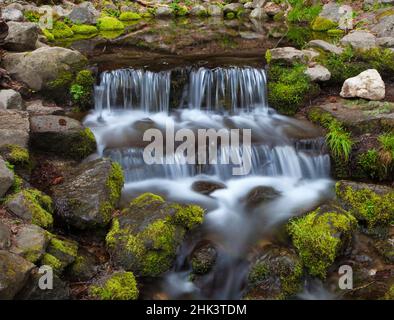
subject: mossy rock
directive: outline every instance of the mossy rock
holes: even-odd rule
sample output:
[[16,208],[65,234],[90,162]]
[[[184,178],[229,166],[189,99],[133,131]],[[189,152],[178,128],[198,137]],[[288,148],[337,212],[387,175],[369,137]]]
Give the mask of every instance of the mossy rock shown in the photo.
[[321,207],[310,213],[302,217],[293,219],[288,223],[288,231],[292,239],[293,244],[297,251],[303,264],[311,275],[326,278],[327,269],[334,263],[335,259],[349,243],[352,237],[352,232],[357,224],[356,219],[349,213],[337,207],[329,207]]
[[122,21],[129,21],[138,20],[142,18],[140,14],[135,12],[122,12],[119,17],[119,20]]
[[98,159],[96,160],[84,163],[66,173],[67,177],[63,183],[52,188],[52,192],[55,204],[59,217],[75,228],[82,229],[102,228],[108,225],[112,217],[112,214],[116,207],[120,198],[124,182],[124,176],[120,165],[108,159]]
[[55,236],[51,239],[47,249],[47,254],[55,258],[54,261],[59,261],[61,265],[57,266],[57,270],[62,271],[68,266],[74,262],[77,256],[78,248],[78,242],[67,239]]
[[46,32],[48,32],[52,34],[54,38],[55,39],[63,39],[72,37],[74,34],[74,33],[70,27],[65,23],[61,21],[55,21],[52,29],[47,29]]
[[87,281],[93,278],[97,272],[98,266],[98,262],[95,256],[85,249],[80,248],[74,262],[69,266],[67,276],[72,281]]
[[73,83],[70,88],[71,97],[73,102],[82,110],[88,110],[93,104],[93,90],[96,80],[93,74],[90,70],[85,69],[78,72]]
[[81,24],[83,25],[73,25],[71,28],[74,34],[87,35],[95,34],[99,32],[96,26],[88,25]]
[[176,254],[176,250],[182,241],[186,231],[194,228],[203,222],[204,210],[195,205],[183,205],[175,203],[167,203],[162,197],[148,193],[140,196],[133,200],[127,209],[123,210],[121,214],[114,219],[110,230],[106,237],[106,243],[116,266],[121,267],[136,274],[144,276],[158,276],[170,268],[174,260]]
[[101,31],[109,31],[124,30],[125,27],[123,23],[116,18],[107,16],[105,17],[99,18],[97,22],[97,28]]
[[11,144],[7,144],[9,145],[4,145],[0,147],[0,154],[3,158],[6,161],[14,167],[17,171],[20,170],[28,170],[28,172],[31,168],[31,164],[29,151],[25,148],[21,147],[22,146]]
[[323,17],[318,17],[312,22],[311,27],[313,31],[328,31],[328,30],[336,28],[338,25],[337,23],[333,21]]
[[137,300],[139,293],[136,280],[132,272],[127,272],[119,271],[121,272],[116,272],[111,275],[100,280],[97,284],[93,285],[89,289],[89,293],[92,298],[100,300]]
[[198,274],[205,274],[209,272],[214,266],[216,262],[217,255],[217,251],[213,244],[209,243],[205,243],[200,245],[193,251],[190,259],[193,273]]

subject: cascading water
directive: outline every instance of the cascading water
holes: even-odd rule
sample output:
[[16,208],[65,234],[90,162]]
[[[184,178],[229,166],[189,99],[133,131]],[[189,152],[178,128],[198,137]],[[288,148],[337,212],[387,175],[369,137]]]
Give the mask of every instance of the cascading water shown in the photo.
[[[195,243],[187,243],[180,249],[174,268],[163,280],[163,289],[171,299],[188,296],[204,298],[234,299],[240,298],[248,269],[247,254],[256,241],[268,234],[277,226],[291,217],[312,209],[325,199],[331,196],[330,190],[331,182],[329,178],[330,160],[325,150],[324,141],[308,123],[282,116],[268,107],[266,100],[266,77],[263,69],[231,67],[210,69],[203,68],[182,70],[187,79],[181,89],[181,99],[175,103],[172,98],[177,93],[172,90],[175,73],[170,71],[154,72],[130,69],[117,70],[102,73],[100,85],[96,87],[96,110],[86,118],[85,123],[95,134],[99,147],[99,152],[119,162],[125,171],[126,183],[123,194],[124,201],[144,192],[161,194],[170,200],[196,203],[207,209],[203,235],[216,240],[218,253],[217,262],[213,270],[200,280],[199,287],[189,282],[190,266],[188,259]],[[175,130],[187,128],[195,132],[199,129],[250,129],[252,134],[252,145],[250,149],[251,169],[248,175],[234,176],[232,172],[233,166],[219,161],[230,152],[240,159],[244,151],[241,145],[234,147],[217,145],[218,162],[208,164],[187,164],[184,154],[164,154],[159,164],[147,165],[144,160],[143,151],[147,143],[143,141],[144,131],[154,128],[164,133],[170,124]],[[251,209],[245,201],[250,191],[261,186],[274,188],[280,196],[262,206]],[[198,181],[219,183],[226,186],[207,195],[195,191],[192,186]],[[167,164],[167,157],[173,158],[172,164]]]

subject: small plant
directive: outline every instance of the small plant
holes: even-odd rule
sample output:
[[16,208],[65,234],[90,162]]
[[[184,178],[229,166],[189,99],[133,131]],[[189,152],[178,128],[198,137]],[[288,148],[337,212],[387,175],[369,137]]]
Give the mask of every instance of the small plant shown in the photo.
[[327,143],[331,150],[333,156],[337,158],[341,158],[348,162],[350,153],[352,149],[353,142],[352,141],[349,133],[343,129],[342,125],[338,121],[334,120],[328,125],[328,132],[326,138]]
[[318,15],[322,9],[322,5],[320,4],[310,6],[305,4],[305,1],[299,0],[288,0],[289,4],[293,7],[292,8],[288,13],[287,18],[288,21],[292,23],[309,22],[313,21]]
[[382,175],[381,174],[381,167],[379,161],[379,154],[377,150],[375,149],[371,149],[366,152],[359,155],[358,160],[358,164],[366,175],[373,179],[377,178]]
[[24,14],[25,19],[30,22],[37,23],[38,23],[41,17],[39,13],[34,11],[25,11]]
[[380,158],[382,162],[385,166],[388,166],[393,162],[394,158],[394,133],[387,133],[379,136],[378,139],[381,145]]

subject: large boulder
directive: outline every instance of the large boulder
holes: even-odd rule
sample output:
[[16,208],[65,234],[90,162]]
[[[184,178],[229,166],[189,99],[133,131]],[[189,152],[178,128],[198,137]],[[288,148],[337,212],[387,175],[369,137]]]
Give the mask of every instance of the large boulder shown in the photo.
[[380,37],[382,38],[377,38],[377,44],[382,47],[389,48],[393,48],[394,46],[394,37]]
[[6,69],[13,78],[24,83],[30,88],[37,91],[51,87],[51,83],[61,77],[66,73],[81,69],[87,62],[86,58],[79,52],[64,48],[56,47],[42,47],[31,52],[21,53],[8,53],[4,55],[2,62],[3,67]]
[[112,213],[119,200],[124,181],[122,170],[120,166],[108,159],[99,159],[82,164],[67,175],[65,179],[64,183],[54,186],[52,190],[57,215],[74,227],[81,229],[100,227],[105,227],[110,221],[112,217]]
[[23,22],[25,23],[17,22],[8,22],[9,31],[8,32],[8,36],[6,37],[4,46],[7,50],[14,51],[24,51],[35,50],[36,42],[38,38],[38,28],[37,24],[29,22]]
[[370,32],[363,30],[356,30],[351,32],[345,36],[340,40],[340,43],[344,46],[350,45],[353,49],[367,50],[370,49],[377,47],[376,38],[376,36]]
[[168,203],[162,197],[148,193],[140,196],[132,201],[127,209],[123,210],[121,214],[114,219],[110,230],[106,237],[107,248],[111,254],[113,261],[116,266],[143,276],[158,276],[169,269],[172,265],[176,255],[176,250],[183,240],[186,231],[191,229],[202,223],[204,212],[200,207],[193,205],[183,205],[175,203]]
[[18,145],[22,147],[27,148],[29,140],[30,125],[29,124],[29,117],[28,113],[24,111],[10,110],[4,110],[0,109],[0,147],[7,145]]
[[2,198],[13,184],[14,180],[14,174],[7,166],[5,162],[1,156],[0,159],[0,198]]
[[384,99],[385,95],[385,84],[377,70],[373,69],[369,69],[362,72],[355,77],[350,78],[346,80],[343,85],[341,90],[340,95],[345,98],[352,98],[357,97],[366,99],[371,100],[380,100]]
[[23,101],[21,96],[20,93],[14,90],[10,89],[5,89],[7,90],[0,90],[0,109],[16,109],[21,110],[23,106]]
[[84,2],[79,5],[74,7],[70,13],[69,12],[68,17],[73,23],[82,24],[96,24],[97,20],[100,16],[100,12],[97,11],[91,2]]
[[26,283],[29,277],[31,271],[35,265],[17,255],[6,251],[0,250],[0,300],[9,300],[14,298],[17,293],[21,290]]
[[39,150],[52,153],[77,160],[80,160],[85,158],[96,151],[96,142],[93,134],[88,128],[84,128],[82,124],[78,121],[69,117],[53,115],[46,115],[42,116],[33,116],[30,118],[31,136],[31,146],[37,150]]

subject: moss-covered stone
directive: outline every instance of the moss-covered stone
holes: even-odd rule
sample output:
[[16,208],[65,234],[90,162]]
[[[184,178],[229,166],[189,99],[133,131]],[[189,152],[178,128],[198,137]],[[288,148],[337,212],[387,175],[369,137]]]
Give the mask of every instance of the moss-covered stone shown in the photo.
[[138,298],[139,292],[137,287],[137,283],[134,276],[132,272],[116,272],[106,279],[100,284],[91,286],[89,291],[91,296],[97,299],[102,300],[135,300]]
[[41,260],[41,265],[45,265],[51,267],[55,273],[60,274],[63,272],[63,265],[61,261],[52,255],[47,253],[46,253]]
[[339,25],[331,20],[330,20],[323,17],[318,17],[312,22],[311,27],[313,31],[325,31],[336,28]]
[[9,144],[1,147],[0,148],[0,154],[3,158],[6,161],[13,166],[13,169],[30,169],[31,165],[29,151],[25,148],[22,147],[18,145]]
[[74,262],[77,256],[78,250],[78,243],[74,241],[54,236],[50,241],[47,249],[47,253],[57,259],[56,261],[60,261],[61,265],[59,270],[64,270],[68,266]]
[[350,240],[352,231],[356,225],[356,219],[348,213],[339,210],[333,211],[321,212],[324,211],[320,208],[302,217],[291,220],[288,225],[288,231],[292,238],[292,241],[304,265],[308,270],[311,275],[325,278],[327,270],[333,263],[335,259],[343,248],[345,243]]
[[99,18],[97,24],[97,28],[101,31],[110,31],[123,30],[125,27],[123,23],[116,18],[107,16],[105,17]]
[[119,17],[119,20],[122,21],[129,21],[138,20],[142,18],[141,15],[135,12],[122,12]]
[[96,26],[82,24],[80,25],[73,25],[71,28],[74,34],[87,35],[95,34],[98,33],[98,30]]
[[70,27],[65,23],[61,21],[55,21],[53,24],[53,28],[48,30],[46,31],[48,31],[53,35],[54,39],[61,39],[73,37],[74,33]]

